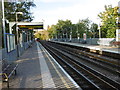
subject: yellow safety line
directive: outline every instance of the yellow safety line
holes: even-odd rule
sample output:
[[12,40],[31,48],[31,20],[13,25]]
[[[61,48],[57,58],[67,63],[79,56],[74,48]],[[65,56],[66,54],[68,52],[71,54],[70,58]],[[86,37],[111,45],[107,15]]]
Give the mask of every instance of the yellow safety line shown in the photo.
[[53,66],[55,70],[64,84],[66,88],[70,88],[70,87],[62,76],[53,63],[50,59],[48,55],[46,53],[46,55]]

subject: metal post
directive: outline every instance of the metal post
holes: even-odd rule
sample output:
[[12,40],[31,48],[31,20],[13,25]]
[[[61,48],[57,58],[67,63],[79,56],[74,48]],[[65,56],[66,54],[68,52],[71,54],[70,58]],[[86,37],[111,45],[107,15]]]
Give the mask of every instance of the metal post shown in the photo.
[[17,43],[17,55],[19,58],[19,44],[18,40],[19,42],[18,37],[18,29],[17,25],[18,21],[17,23],[18,18],[17,17],[17,12],[16,14],[16,31]]
[[17,12],[16,14],[16,30],[17,42],[18,45],[18,31],[17,22],[18,24],[17,19]]
[[18,25],[18,19],[17,14],[24,14],[21,12],[16,12],[16,30],[17,42],[17,54],[19,58],[19,46],[18,48],[19,44],[19,37],[18,28],[17,23]]
[[72,27],[69,29],[71,29],[70,36],[70,42],[72,39]]
[[72,26],[71,28],[71,41],[72,39]]
[[77,27],[77,35],[78,41],[79,43],[79,37],[80,39],[78,29],[78,24]]
[[[116,30],[116,41],[118,41],[119,43],[120,39],[120,17],[117,17],[118,28]],[[118,10],[118,14],[120,14],[120,2],[119,0],[118,5],[119,9]]]
[[[71,30],[70,32],[70,36],[69,37],[71,42]],[[70,29],[71,29],[71,28],[70,27]]]
[[6,48],[6,37],[5,32],[6,34],[5,27],[5,23],[4,10],[4,0],[2,0],[2,15],[3,13],[2,17],[3,15],[2,20],[3,24],[1,25],[3,25],[3,29],[4,41],[4,48]]
[[66,43],[68,38],[67,30],[66,28]]
[[99,28],[99,38],[101,38],[101,30]]
[[57,31],[56,34],[56,41],[58,39],[57,35]]
[[62,35],[63,35],[62,41],[63,39],[64,41],[64,30]]
[[100,29],[101,25],[101,21],[99,24],[98,30],[99,28],[99,40],[101,37],[101,31]]
[[99,27],[99,38],[101,38],[101,31]]

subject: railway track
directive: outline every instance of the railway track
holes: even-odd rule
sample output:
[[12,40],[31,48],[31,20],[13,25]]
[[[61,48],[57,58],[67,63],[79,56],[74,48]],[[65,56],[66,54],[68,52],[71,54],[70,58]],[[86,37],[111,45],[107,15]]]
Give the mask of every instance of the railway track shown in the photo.
[[[112,59],[107,57],[108,58],[98,55],[83,51],[76,49],[68,47],[67,47],[60,45],[52,43],[52,45],[55,44],[53,45],[57,48],[60,47],[58,48],[70,54],[79,58],[81,58],[84,63],[87,62],[92,64],[93,65],[98,67],[99,65],[99,67],[104,69],[110,72],[111,73],[115,74],[116,76],[120,75],[120,64],[117,62],[120,61],[116,59]],[[120,80],[116,79],[116,80],[120,81]]]
[[[75,54],[74,56],[74,52],[69,49],[69,50],[64,46],[65,47],[61,46],[48,42],[42,42],[44,41],[41,42],[42,44],[51,54],[63,67],[74,79],[80,86],[81,88],[86,89],[90,88],[106,90],[106,87],[108,90],[108,88],[112,89],[116,89],[120,88],[119,83],[115,81],[108,78],[104,75],[92,68],[86,65],[87,64],[79,61],[81,60],[77,60],[80,58],[80,55]],[[81,56],[84,58],[87,58],[85,57]],[[120,72],[116,73],[117,74]],[[87,59],[88,61],[88,58]]]

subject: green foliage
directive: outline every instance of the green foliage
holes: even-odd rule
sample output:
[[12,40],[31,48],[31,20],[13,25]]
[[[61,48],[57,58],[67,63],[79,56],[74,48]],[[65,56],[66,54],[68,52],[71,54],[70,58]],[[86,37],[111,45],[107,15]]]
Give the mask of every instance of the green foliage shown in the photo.
[[56,25],[52,25],[48,30],[49,34],[49,38],[54,38],[54,36],[57,32],[56,29]]
[[36,33],[34,37],[36,38],[40,38],[40,34],[38,33]]
[[114,7],[113,9],[112,5],[107,5],[109,6],[105,6],[105,11],[102,12],[98,15],[101,20],[102,24],[100,30],[101,28],[102,33],[102,37],[107,38],[105,37],[110,38],[115,38],[115,32],[117,27],[116,20],[117,16],[118,18],[118,14],[117,10],[118,12],[118,7]]
[[70,31],[72,23],[70,20],[62,21],[64,20],[58,20],[58,23],[56,24],[57,28],[57,34],[59,34],[58,37],[59,39],[61,35],[63,38],[68,38],[68,36],[70,33]]
[[48,40],[49,39],[48,35],[48,31],[45,30],[41,31],[40,31],[34,34],[36,35],[33,37],[37,38],[40,38],[40,40]]
[[86,19],[79,20],[79,21],[76,25],[78,32],[77,30],[78,34],[79,32],[80,38],[83,38],[83,33],[86,33],[87,35],[87,37],[89,37],[89,33],[90,23],[91,22],[88,18]]
[[[78,20],[80,21],[76,24],[71,24],[73,23],[69,20],[64,20],[66,21],[62,20],[58,20],[58,23],[56,25],[52,25],[49,29],[48,27],[49,37],[50,38],[57,38],[55,37],[60,38],[70,38],[70,35],[72,35],[72,38],[77,38],[79,36],[81,38],[83,38],[83,33],[86,33],[88,38],[91,37],[98,37],[98,25],[94,23],[90,26],[91,21],[87,18],[87,19]],[[90,34],[93,33],[94,32],[94,34]]]
[[15,17],[16,12],[23,12],[23,15],[18,15],[18,21],[32,21],[33,19],[32,13],[30,13],[30,8],[35,6],[36,5],[32,2],[5,2],[4,6],[5,4],[5,18],[12,22],[16,21],[16,17],[15,19],[16,15]]
[[67,33],[68,35],[70,32],[70,28],[72,24],[73,23],[69,20],[64,21],[62,20],[58,20],[58,23],[56,25],[52,25],[48,30],[49,34],[49,37],[52,38],[58,37],[59,38],[63,37],[64,38],[68,36],[64,35]]
[[94,38],[98,38],[99,36],[99,34],[98,25],[94,23],[92,23],[90,29],[90,37]]

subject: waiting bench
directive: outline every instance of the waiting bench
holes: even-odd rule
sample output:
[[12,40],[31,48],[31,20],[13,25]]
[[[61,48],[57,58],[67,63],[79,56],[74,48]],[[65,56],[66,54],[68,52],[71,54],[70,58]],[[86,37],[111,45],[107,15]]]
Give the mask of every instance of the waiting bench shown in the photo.
[[0,74],[2,76],[2,80],[3,82],[7,82],[7,86],[9,89],[9,80],[12,75],[16,75],[17,74],[16,70],[18,66],[18,64],[14,63],[9,63],[11,64],[6,63],[4,59],[2,62],[2,72]]

